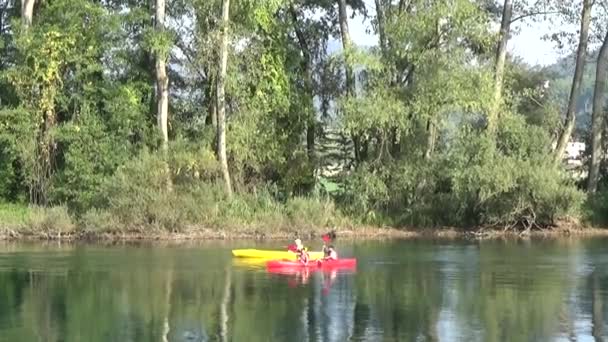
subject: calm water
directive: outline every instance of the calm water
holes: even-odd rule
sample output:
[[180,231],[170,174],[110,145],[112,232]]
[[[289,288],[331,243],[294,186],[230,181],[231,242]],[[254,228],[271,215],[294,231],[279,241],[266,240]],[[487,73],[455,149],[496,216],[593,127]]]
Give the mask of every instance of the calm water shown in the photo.
[[287,243],[209,242],[183,246],[135,245],[106,246],[92,245],[42,245],[0,244],[0,341],[267,341],[557,341],[561,340],[600,341],[608,338],[608,239],[545,242],[453,242],[409,241],[338,243],[342,256],[356,255],[359,264],[355,273],[268,274],[263,266],[232,261],[229,249],[243,247],[280,247]]

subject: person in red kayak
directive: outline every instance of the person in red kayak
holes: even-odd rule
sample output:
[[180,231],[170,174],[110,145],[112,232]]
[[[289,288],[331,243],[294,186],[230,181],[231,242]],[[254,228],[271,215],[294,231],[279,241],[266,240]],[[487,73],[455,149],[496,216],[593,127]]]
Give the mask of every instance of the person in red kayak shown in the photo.
[[329,244],[329,242],[333,239],[335,239],[335,233],[332,231],[322,236],[323,242],[324,240],[322,251],[323,249],[323,260],[337,260],[337,253],[335,250],[334,246]]
[[338,260],[338,255],[333,245],[331,245],[327,248],[328,252],[327,254],[324,258],[324,260]]
[[328,257],[330,252],[329,249],[328,244],[330,240],[330,237],[327,235],[329,234],[326,234],[322,236],[323,242],[322,250],[324,259]]
[[308,265],[309,259],[309,255],[306,247],[303,247],[301,251],[299,253],[299,260],[302,264],[307,265]]

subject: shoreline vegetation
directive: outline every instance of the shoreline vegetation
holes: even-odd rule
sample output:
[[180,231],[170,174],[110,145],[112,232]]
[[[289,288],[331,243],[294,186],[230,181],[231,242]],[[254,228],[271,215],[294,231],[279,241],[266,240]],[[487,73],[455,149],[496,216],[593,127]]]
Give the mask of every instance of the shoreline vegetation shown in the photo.
[[[74,242],[150,242],[154,241],[167,242],[178,242],[210,240],[290,240],[298,237],[308,240],[318,239],[329,231],[335,232],[338,238],[344,240],[373,239],[416,239],[420,238],[433,239],[511,239],[575,237],[579,238],[596,237],[608,237],[608,229],[584,226],[579,223],[563,221],[552,227],[530,229],[487,227],[456,228],[452,227],[416,228],[397,228],[348,223],[342,226],[323,227],[308,224],[299,226],[288,225],[268,227],[263,224],[219,227],[211,228],[205,225],[189,224],[177,229],[167,229],[152,225],[138,228],[122,226],[115,221],[109,222],[92,222],[87,218],[77,221],[73,219],[64,207],[46,208],[32,208],[14,205],[0,205],[0,241],[51,241]],[[110,216],[100,215],[103,220]]]
[[[175,242],[229,240],[253,240],[257,241],[270,240],[291,240],[295,237],[299,236],[311,241],[320,239],[322,234],[309,232],[305,234],[300,234],[293,232],[277,232],[268,234],[254,231],[250,232],[230,232],[207,229],[194,229],[190,231],[177,233],[165,232],[139,232],[135,231],[119,232],[91,233],[76,230],[69,232],[50,231],[40,232],[22,231],[5,228],[0,228],[0,241],[27,242],[39,241],[44,242],[58,241],[65,242],[96,242],[100,243],[113,242]],[[498,240],[579,238],[591,238],[608,237],[608,230],[593,228],[560,228],[537,230],[524,233],[511,230],[505,230],[489,228],[454,229],[434,228],[412,229],[377,228],[367,228],[362,232],[357,232],[351,229],[339,229],[335,231],[340,240],[431,239],[439,239]]]
[[[290,238],[334,230],[340,235],[354,237],[415,237],[420,236],[488,238],[505,236],[604,235],[605,231],[589,227],[608,227],[608,168],[605,138],[605,68],[608,58],[608,35],[588,49],[589,37],[604,37],[606,22],[592,20],[602,8],[591,1],[549,1],[556,18],[571,25],[556,25],[551,37],[577,54],[563,56],[550,67],[530,66],[507,52],[512,21],[541,20],[536,8],[504,1],[502,8],[480,0],[413,0],[408,2],[376,1],[375,7],[360,1],[247,1],[231,6],[228,0],[198,1],[146,1],[25,0],[8,2],[0,16],[0,68],[0,235],[5,239],[125,239]],[[349,33],[348,12],[369,17],[380,44],[373,47],[358,46]],[[559,28],[582,24],[578,40]],[[329,49],[331,41],[341,41],[341,50]]]

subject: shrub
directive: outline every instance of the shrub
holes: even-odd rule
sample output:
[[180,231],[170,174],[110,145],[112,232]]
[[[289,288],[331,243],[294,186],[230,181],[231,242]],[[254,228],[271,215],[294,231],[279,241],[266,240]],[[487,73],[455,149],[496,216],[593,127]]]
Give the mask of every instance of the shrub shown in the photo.
[[67,206],[58,206],[49,208],[39,207],[33,207],[27,220],[27,226],[33,234],[39,234],[41,233],[49,235],[55,235],[61,233],[69,233],[74,231],[75,226],[68,212]]
[[588,196],[585,202],[584,209],[585,209],[584,216],[585,221],[593,225],[597,226],[604,227],[608,226],[608,189],[602,187],[599,191],[594,194]]
[[31,211],[30,208],[24,205],[18,204],[0,203],[0,228],[16,229],[25,227],[26,225]]
[[79,231],[86,234],[91,233],[98,233],[102,232],[107,233],[113,233],[123,231],[122,226],[114,214],[109,211],[105,210],[97,209],[94,208],[89,210],[83,215],[79,221]]
[[336,209],[333,202],[329,199],[299,197],[295,197],[289,199],[285,205],[285,214],[289,219],[292,226],[295,227],[321,228],[328,227],[335,225],[340,215]]
[[339,202],[352,215],[359,215],[368,221],[401,225],[428,226],[461,226],[468,227],[476,225],[509,226],[529,227],[534,224],[542,226],[552,225],[559,218],[578,214],[583,198],[582,194],[553,161],[549,149],[549,138],[540,129],[527,125],[519,116],[506,117],[499,130],[500,141],[498,145],[482,131],[466,128],[461,130],[430,159],[415,156],[383,165],[380,172],[371,165],[362,165],[346,182],[345,191]]
[[389,201],[390,197],[387,185],[387,175],[374,170],[368,166],[363,165],[345,180],[344,191],[339,195],[338,199],[341,204],[349,214],[367,221],[373,219],[375,213],[382,210]]

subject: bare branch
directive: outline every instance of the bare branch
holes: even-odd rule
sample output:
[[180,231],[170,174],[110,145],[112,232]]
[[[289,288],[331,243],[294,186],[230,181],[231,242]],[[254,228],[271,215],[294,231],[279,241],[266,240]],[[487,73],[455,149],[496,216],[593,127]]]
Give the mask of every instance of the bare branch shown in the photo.
[[526,13],[514,18],[510,21],[511,24],[523,19],[534,16],[539,15],[559,14],[563,13],[560,11],[540,11],[538,12],[534,12]]

